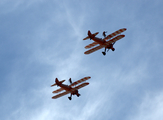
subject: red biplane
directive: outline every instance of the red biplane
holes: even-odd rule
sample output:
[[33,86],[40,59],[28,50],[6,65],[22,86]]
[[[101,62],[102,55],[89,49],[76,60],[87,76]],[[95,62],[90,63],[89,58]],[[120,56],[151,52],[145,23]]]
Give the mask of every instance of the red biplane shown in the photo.
[[[97,32],[93,34],[89,31],[88,32],[88,36],[82,40],[85,40],[90,39],[91,41],[91,38],[94,42],[84,47],[87,49],[90,48],[92,48],[93,49],[91,49],[83,53],[85,54],[89,54],[98,50],[105,47],[105,51],[101,53],[104,55],[106,55],[106,49],[108,49],[108,52],[110,48],[113,52],[115,49],[113,46],[117,40],[119,40],[124,37],[126,36],[124,35],[118,35],[127,30],[127,29],[125,28],[121,29],[120,29],[111,34],[107,36],[106,36],[105,32],[106,33],[104,30],[103,34],[104,38],[103,39],[101,38],[96,37],[96,35],[100,32]],[[95,45],[96,47],[94,47]],[[93,47],[95,48],[93,48],[91,47]],[[96,46],[97,45],[99,46]]]
[[62,87],[52,92],[53,93],[58,93],[64,90],[65,90],[65,91],[59,94],[52,97],[52,99],[56,99],[70,93],[70,97],[68,97],[70,101],[72,99],[72,95],[77,95],[78,98],[80,95],[78,91],[78,89],[79,89],[86,86],[87,85],[89,85],[89,83],[87,82],[81,84],[75,87],[72,86],[74,86],[91,78],[92,77],[85,77],[77,81],[72,83],[71,78],[69,79],[70,85],[61,84],[66,80],[59,81],[57,77],[55,80],[55,84],[51,85],[51,87],[56,85]]

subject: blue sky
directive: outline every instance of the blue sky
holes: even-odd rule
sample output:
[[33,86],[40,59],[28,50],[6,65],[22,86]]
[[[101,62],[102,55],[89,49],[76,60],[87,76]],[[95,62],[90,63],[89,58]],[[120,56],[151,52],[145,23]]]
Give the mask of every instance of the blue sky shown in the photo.
[[[163,79],[162,74],[163,70],[162,66],[163,62],[163,58],[162,54],[163,48],[162,35],[163,27],[163,1],[159,0],[127,0],[123,1],[119,0],[102,0],[98,1],[88,0],[81,1],[77,0],[72,0],[68,1],[64,0],[59,1],[55,0],[45,1],[47,0],[14,0],[1,0],[0,3],[0,66],[0,77],[1,81],[0,86],[0,93],[1,97],[0,102],[0,119],[3,120],[74,120],[97,120],[101,119],[106,120],[159,120],[163,118]],[[82,39],[87,36],[87,31],[91,29],[91,33],[100,32],[97,36],[102,38],[102,32],[106,30],[108,34],[122,28],[128,28],[124,33],[126,38],[121,39],[114,45],[115,51],[109,51],[106,56],[102,56],[102,49],[89,55],[84,55],[85,49],[84,47],[92,42],[91,40],[83,41]],[[57,89],[57,87],[50,87],[56,77],[60,80],[72,78],[72,82],[87,76],[91,76],[88,86],[79,90],[81,97],[73,96],[72,101],[67,100],[68,95],[55,100],[51,99],[53,90]],[[67,80],[65,83],[69,84]]]

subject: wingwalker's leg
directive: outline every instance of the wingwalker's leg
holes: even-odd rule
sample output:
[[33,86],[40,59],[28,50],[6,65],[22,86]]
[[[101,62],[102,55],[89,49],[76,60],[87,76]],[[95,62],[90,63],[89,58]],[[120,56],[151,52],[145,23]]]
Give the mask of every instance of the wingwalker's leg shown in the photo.
[[106,55],[106,48],[105,46],[105,51],[101,53],[104,55]]
[[72,98],[72,93],[69,98],[68,96],[69,100],[73,99]]

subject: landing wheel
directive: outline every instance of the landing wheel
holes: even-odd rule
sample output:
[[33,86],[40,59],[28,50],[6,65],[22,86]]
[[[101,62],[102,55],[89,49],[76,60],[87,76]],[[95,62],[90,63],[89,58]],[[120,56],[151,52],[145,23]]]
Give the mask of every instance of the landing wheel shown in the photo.
[[79,94],[76,96],[79,97],[81,95]]
[[112,51],[115,51],[115,48],[112,48]]
[[106,52],[102,52],[103,55],[106,55]]
[[67,98],[70,100],[73,98],[69,97]]

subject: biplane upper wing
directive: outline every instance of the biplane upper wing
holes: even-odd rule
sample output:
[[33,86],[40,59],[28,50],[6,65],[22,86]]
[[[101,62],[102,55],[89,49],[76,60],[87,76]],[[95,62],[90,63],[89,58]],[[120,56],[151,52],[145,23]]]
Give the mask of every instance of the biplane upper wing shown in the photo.
[[83,83],[72,89],[71,91],[77,90],[81,88],[87,86],[85,85],[89,85],[89,83],[87,82],[85,83]]
[[111,34],[104,38],[104,40],[107,40],[123,32],[127,30],[126,28],[121,28],[123,29],[120,29]]
[[85,45],[85,49],[91,48],[92,47],[98,44],[97,42],[94,42],[90,44],[86,46]]
[[56,90],[51,93],[56,93],[60,92],[64,90],[63,88],[60,88]]
[[83,53],[85,54],[89,54],[98,50],[106,46],[104,45],[100,45],[98,46],[93,48]]
[[92,77],[87,76],[89,77],[85,77],[77,81],[72,83],[70,86],[73,86],[85,81],[91,78]]
[[70,93],[70,91],[66,91],[64,92],[52,97],[52,99],[56,99],[65,95],[69,93]]
[[[82,40],[86,40],[90,38],[88,35],[87,37]],[[97,32],[93,34],[92,35],[96,36],[99,32]]]
[[112,39],[105,43],[106,46],[113,43],[122,38],[126,36],[124,35],[118,35],[118,36]]

